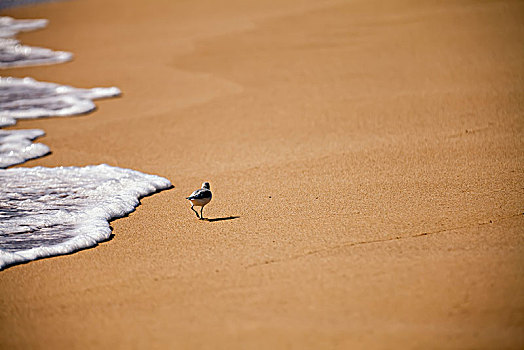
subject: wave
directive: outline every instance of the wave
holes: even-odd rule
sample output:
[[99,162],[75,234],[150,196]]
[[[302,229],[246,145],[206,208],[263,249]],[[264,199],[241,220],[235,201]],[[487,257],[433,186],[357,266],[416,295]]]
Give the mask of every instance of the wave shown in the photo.
[[29,31],[39,29],[45,27],[48,22],[42,19],[22,20],[17,20],[10,17],[0,17],[0,68],[6,68],[24,66],[51,64],[66,62],[71,60],[73,56],[70,52],[56,51],[50,49],[23,45],[17,40],[12,38],[18,33],[24,31]]
[[0,171],[0,269],[10,265],[56,255],[66,254],[94,246],[110,237],[111,231],[108,221],[124,216],[134,210],[141,197],[172,187],[170,181],[158,176],[145,174],[134,170],[118,168],[103,164],[98,166],[48,168],[44,167],[24,168],[15,168]]
[[[85,89],[45,82],[39,82],[30,78],[0,78],[0,127],[14,125],[18,119],[27,119],[57,116],[69,116],[88,113],[96,108],[92,100],[118,96],[122,93],[117,87]],[[0,130],[0,168],[6,168],[13,165],[22,163],[27,160],[39,157],[49,153],[47,146],[40,144],[31,144],[31,140],[44,134],[43,130],[24,130],[10,131]],[[19,140],[13,143],[15,139]]]
[[0,168],[6,168],[13,165],[23,163],[31,159],[38,158],[50,153],[49,147],[40,143],[32,143],[32,140],[44,135],[44,131],[37,129],[11,130],[0,130]]
[[[102,164],[97,166],[47,168],[43,167],[19,168],[0,170],[0,270],[8,266],[41,258],[69,253],[94,246],[110,237],[111,231],[108,221],[129,214],[139,203],[139,198],[171,187],[170,181],[161,177]],[[0,77],[0,128],[14,125],[20,119],[66,116],[88,113],[96,108],[93,100],[121,95],[117,87],[83,89],[25,78]],[[0,67],[55,63],[71,59],[72,54],[25,46],[11,37],[19,32],[41,28],[47,24],[47,20],[16,20],[0,16]],[[29,159],[40,157],[50,152],[48,146],[31,141],[43,135],[44,131],[36,129],[24,130],[10,130],[0,129],[0,169],[22,163]]]

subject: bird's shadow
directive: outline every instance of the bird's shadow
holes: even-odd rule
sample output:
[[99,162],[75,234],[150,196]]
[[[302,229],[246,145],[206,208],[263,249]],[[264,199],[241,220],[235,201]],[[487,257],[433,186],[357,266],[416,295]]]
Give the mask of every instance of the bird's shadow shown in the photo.
[[230,217],[224,217],[212,218],[208,218],[202,219],[205,221],[212,222],[223,221],[236,219],[241,217],[239,216],[228,216]]

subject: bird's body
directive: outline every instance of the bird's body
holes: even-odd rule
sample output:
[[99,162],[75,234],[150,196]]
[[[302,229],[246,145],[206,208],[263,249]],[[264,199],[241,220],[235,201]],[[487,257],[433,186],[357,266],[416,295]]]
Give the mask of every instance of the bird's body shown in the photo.
[[[203,208],[206,205],[210,202],[212,198],[212,194],[210,190],[210,186],[208,182],[204,182],[201,189],[195,190],[189,197],[185,197],[191,202],[191,208],[201,220],[204,219],[202,214]],[[201,207],[200,217],[197,211],[193,210],[194,206],[198,206]]]

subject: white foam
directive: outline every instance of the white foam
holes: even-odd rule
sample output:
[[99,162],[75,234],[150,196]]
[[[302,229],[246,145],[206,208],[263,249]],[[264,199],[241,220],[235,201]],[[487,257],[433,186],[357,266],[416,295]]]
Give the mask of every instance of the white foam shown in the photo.
[[[24,78],[0,77],[0,122],[12,122],[13,119],[22,119],[37,118],[55,116],[69,116],[87,113],[95,109],[96,107],[92,100],[118,96],[122,93],[117,87],[85,89],[45,82],[40,82],[30,78]],[[0,127],[4,126],[0,123]]]
[[[156,176],[144,174],[136,171],[103,165],[97,166],[45,168],[41,167],[0,170],[0,270],[7,266],[40,258],[69,253],[93,246],[110,237],[111,231],[109,220],[126,215],[139,204],[139,198],[171,186],[169,180]],[[105,88],[81,89],[57,84],[36,81],[30,78],[0,78],[0,128],[15,124],[18,119],[76,115],[87,113],[96,108],[92,100],[121,95],[117,87]],[[16,20],[0,16],[0,68],[25,65],[56,63],[71,59],[71,54],[47,49],[24,46],[17,40],[10,38],[19,32],[45,27],[47,20]],[[49,153],[48,146],[30,142],[45,133],[41,130],[0,130],[0,169]]]
[[14,37],[17,33],[25,31],[30,31],[46,27],[49,21],[45,19],[25,19],[21,20],[5,16],[0,16],[0,37]]
[[0,68],[4,68],[24,66],[43,65],[61,63],[69,61],[72,59],[73,55],[69,52],[55,51],[45,48],[22,45],[18,40],[10,39],[4,39],[0,38]]
[[13,130],[0,130],[0,168],[6,168],[13,165],[23,163],[28,160],[44,156],[50,152],[48,146],[40,143],[32,143],[32,140],[44,135],[44,131],[37,129]]
[[45,27],[49,21],[43,19],[25,20],[19,20],[8,17],[0,17],[0,68],[5,68],[23,66],[39,65],[60,63],[70,61],[73,56],[71,53],[62,51],[54,51],[50,49],[38,47],[34,47],[23,45],[17,40],[11,38],[21,31],[29,31]]
[[[0,128],[15,124],[17,119],[25,119],[55,116],[69,116],[87,113],[97,108],[92,100],[117,96],[121,94],[120,90],[115,87],[85,89],[45,82],[39,82],[30,78],[0,78]],[[18,129],[15,133],[1,131],[4,136],[10,135],[8,145],[3,145],[0,139],[0,169],[21,163],[26,160],[42,156],[50,152],[44,144],[31,144],[30,140],[44,134],[41,130],[39,135],[34,135],[35,130],[30,130],[25,133]],[[14,135],[20,140],[12,143]],[[6,151],[1,151],[4,147]]]
[[105,164],[97,166],[48,168],[41,167],[0,170],[0,270],[5,266],[51,256],[71,253],[77,250],[95,246],[99,242],[107,240],[112,232],[108,221],[128,214],[139,204],[139,198],[170,187],[170,181],[162,177],[145,174],[133,170],[114,167]]
[[70,52],[55,51],[45,48],[27,46],[21,44],[18,40],[12,39],[17,33],[24,31],[30,31],[42,28],[48,25],[48,21],[44,19],[19,20],[4,16],[0,18],[0,68],[4,68],[20,66],[36,65],[62,63],[71,60],[73,56]]

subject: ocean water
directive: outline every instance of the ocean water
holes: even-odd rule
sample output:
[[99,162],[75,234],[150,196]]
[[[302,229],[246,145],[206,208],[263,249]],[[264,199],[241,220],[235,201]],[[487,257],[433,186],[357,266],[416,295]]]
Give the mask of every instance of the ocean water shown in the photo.
[[32,4],[47,2],[59,1],[61,0],[0,0],[0,9],[23,6],[25,5]]
[[70,253],[85,248],[94,246],[99,242],[106,240],[110,237],[111,231],[108,221],[114,218],[121,217],[133,211],[139,203],[139,198],[170,187],[170,181],[162,177],[144,174],[134,170],[118,168],[103,164],[95,166],[46,168],[42,167],[8,169],[0,171],[0,269],[13,264],[50,256]]
[[[102,164],[82,167],[63,167],[47,168],[43,167],[0,169],[0,270],[12,265],[41,258],[74,252],[80,249],[96,246],[100,242],[108,239],[111,235],[110,220],[123,216],[134,210],[142,197],[170,187],[172,182],[164,178],[135,171]],[[20,119],[66,116],[89,113],[96,108],[93,100],[121,95],[117,87],[83,89],[25,78],[0,77],[0,168],[6,168],[50,153],[48,146],[32,141],[45,134],[43,130],[34,129],[24,130],[4,129],[13,125]],[[39,29],[48,23],[44,20],[16,20],[3,17],[0,21],[0,67],[58,63],[63,62],[61,54],[47,49],[31,48],[22,45],[11,36],[21,31]]]

